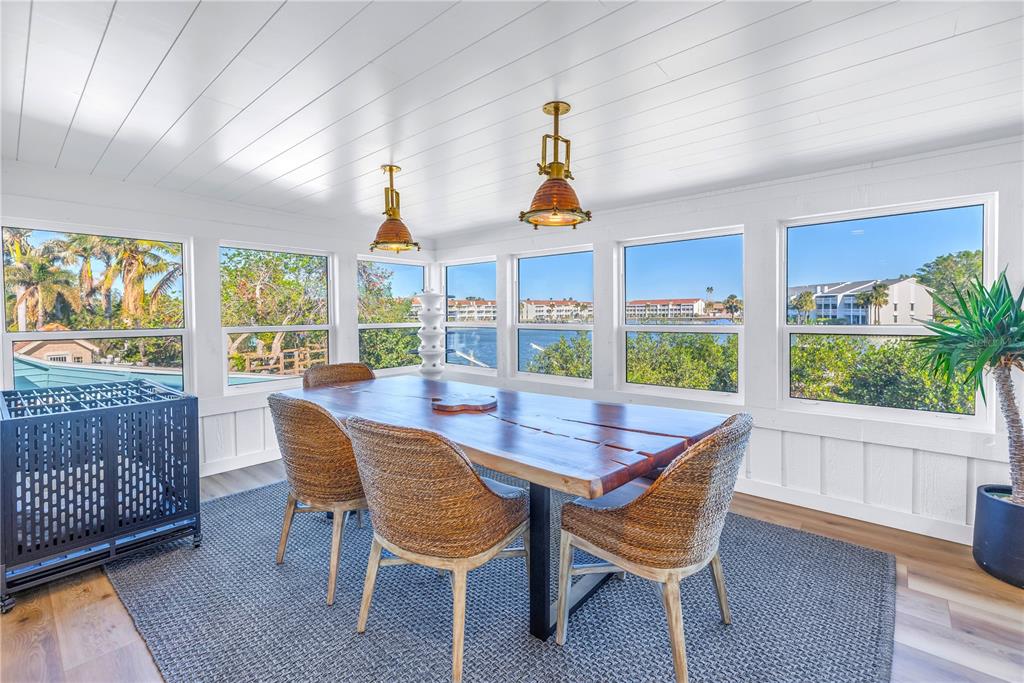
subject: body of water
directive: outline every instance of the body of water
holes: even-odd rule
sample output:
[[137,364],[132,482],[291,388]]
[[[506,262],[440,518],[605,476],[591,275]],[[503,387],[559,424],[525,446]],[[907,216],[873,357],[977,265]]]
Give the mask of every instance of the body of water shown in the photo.
[[[495,368],[497,364],[497,330],[493,328],[448,328],[446,340],[446,360],[448,364]],[[523,329],[519,331],[518,346],[519,366],[524,369],[539,351],[557,342],[562,337],[571,338],[581,333],[575,330]]]

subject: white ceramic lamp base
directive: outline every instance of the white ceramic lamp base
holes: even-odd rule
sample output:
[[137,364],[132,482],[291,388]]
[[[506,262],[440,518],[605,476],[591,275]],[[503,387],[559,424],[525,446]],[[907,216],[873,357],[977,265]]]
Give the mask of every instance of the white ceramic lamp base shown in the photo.
[[438,378],[442,374],[444,366],[445,350],[444,346],[445,332],[443,321],[445,315],[444,304],[444,296],[438,293],[430,292],[424,292],[418,295],[422,305],[418,315],[421,325],[418,335],[421,342],[418,351],[422,360],[420,371],[423,376],[434,379]]

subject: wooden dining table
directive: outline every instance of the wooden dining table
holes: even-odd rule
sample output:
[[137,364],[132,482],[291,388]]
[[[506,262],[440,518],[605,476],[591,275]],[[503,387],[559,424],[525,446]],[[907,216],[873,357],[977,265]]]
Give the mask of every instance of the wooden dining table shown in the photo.
[[[546,640],[554,630],[555,614],[550,598],[550,522],[552,489],[587,498],[597,498],[668,463],[727,419],[723,414],[632,404],[620,404],[494,388],[476,384],[431,380],[415,375],[400,375],[331,386],[292,390],[283,393],[314,402],[342,420],[354,416],[437,432],[459,445],[474,464],[529,482],[530,509],[529,626],[532,635]],[[574,585],[570,611],[579,607],[610,575],[586,574]],[[489,399],[496,405],[488,410],[435,410],[435,402],[451,406],[481,403]]]

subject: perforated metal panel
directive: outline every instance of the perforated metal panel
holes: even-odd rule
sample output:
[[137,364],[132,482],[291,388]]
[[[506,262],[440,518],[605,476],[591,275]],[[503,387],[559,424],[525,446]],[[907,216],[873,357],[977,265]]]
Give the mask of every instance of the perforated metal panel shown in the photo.
[[0,523],[3,593],[102,562],[146,544],[189,533],[199,536],[197,399],[141,380],[60,388],[3,392],[0,408]]

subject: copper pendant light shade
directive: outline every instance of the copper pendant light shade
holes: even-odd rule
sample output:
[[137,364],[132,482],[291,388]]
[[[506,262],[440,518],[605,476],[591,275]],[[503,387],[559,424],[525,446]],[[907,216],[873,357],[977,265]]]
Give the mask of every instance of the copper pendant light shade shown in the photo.
[[[570,104],[559,101],[553,101],[545,104],[542,111],[554,117],[553,134],[547,134],[542,137],[541,163],[538,164],[539,174],[548,176],[535,194],[529,210],[520,213],[520,221],[531,223],[536,230],[539,226],[563,227],[570,226],[574,229],[577,224],[591,220],[591,212],[582,210],[578,197],[567,180],[574,179],[570,170],[570,140],[559,135],[559,116],[570,111]],[[549,139],[552,144],[552,161],[548,162],[547,148]],[[561,149],[564,149],[564,162],[559,158]]]
[[411,234],[400,217],[400,195],[394,188],[394,173],[400,171],[400,167],[393,165],[382,165],[380,169],[389,175],[389,185],[385,189],[385,219],[378,229],[376,236],[370,247],[371,252],[376,250],[389,251],[397,253],[413,250],[420,250],[420,245],[412,240]]

